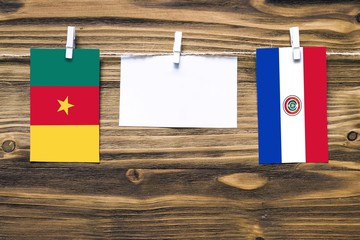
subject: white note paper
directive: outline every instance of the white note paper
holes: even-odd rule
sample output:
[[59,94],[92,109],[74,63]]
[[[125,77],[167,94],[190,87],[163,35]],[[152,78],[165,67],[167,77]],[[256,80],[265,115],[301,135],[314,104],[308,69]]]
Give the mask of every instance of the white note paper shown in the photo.
[[173,56],[147,56],[145,57],[121,57],[121,64],[120,107],[119,126],[128,126],[161,127],[196,128],[237,128],[237,57],[181,56],[180,64],[174,64],[172,60]]

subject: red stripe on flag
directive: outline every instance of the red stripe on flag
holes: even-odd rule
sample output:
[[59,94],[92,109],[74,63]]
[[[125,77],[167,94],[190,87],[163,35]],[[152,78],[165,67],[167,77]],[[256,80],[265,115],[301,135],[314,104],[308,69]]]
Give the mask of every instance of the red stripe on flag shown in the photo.
[[304,102],[305,108],[305,124],[306,158],[306,162],[328,162],[328,148],[327,125],[327,96],[326,49],[325,47],[303,47],[304,57],[304,90],[305,98]]
[[[30,124],[33,125],[99,125],[99,86],[30,86]],[[60,101],[64,105],[61,109]],[[74,106],[67,105],[69,104]]]

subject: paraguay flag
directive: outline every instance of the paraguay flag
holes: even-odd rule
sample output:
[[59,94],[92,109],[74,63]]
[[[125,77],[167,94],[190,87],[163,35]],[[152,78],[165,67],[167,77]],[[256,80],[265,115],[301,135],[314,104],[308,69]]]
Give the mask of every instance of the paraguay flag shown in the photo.
[[326,63],[326,47],[307,47],[301,48],[301,59],[297,61],[293,60],[292,47],[287,48],[277,48],[257,49],[256,54],[256,64],[258,111],[259,163],[264,164],[289,163],[310,162],[328,162],[327,116],[327,86]]

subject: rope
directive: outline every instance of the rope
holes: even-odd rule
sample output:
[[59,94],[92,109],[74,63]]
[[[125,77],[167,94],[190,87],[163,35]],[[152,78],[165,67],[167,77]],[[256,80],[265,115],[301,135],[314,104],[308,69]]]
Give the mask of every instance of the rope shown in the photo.
[[[254,51],[241,51],[239,52],[182,52],[181,55],[184,56],[190,55],[197,56],[233,56],[250,55],[254,55],[257,53]],[[164,53],[158,52],[144,53],[139,53],[119,52],[104,52],[99,54],[102,57],[109,57],[113,56],[117,57],[126,56],[162,56],[171,55],[174,53]],[[327,52],[326,56],[360,56],[360,52]],[[0,57],[5,58],[25,58],[30,56],[30,54],[0,54]]]

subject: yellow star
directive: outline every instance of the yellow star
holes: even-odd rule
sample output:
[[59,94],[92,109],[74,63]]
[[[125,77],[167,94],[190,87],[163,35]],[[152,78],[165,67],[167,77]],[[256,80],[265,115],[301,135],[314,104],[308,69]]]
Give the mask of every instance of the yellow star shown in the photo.
[[57,100],[60,105],[60,106],[57,112],[61,111],[65,111],[65,112],[68,116],[68,109],[72,107],[74,107],[74,105],[70,104],[68,101],[68,95],[64,101],[58,100]]

